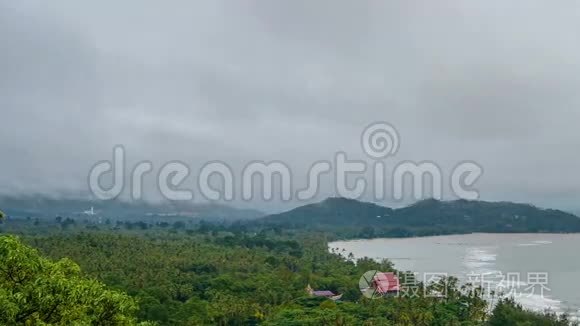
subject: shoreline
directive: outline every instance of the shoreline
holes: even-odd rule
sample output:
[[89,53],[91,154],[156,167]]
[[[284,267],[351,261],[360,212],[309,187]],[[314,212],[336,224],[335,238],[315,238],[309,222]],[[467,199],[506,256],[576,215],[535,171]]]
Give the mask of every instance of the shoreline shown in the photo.
[[[445,265],[441,270],[459,279],[461,283],[466,283],[471,272],[486,276],[491,289],[498,289],[499,278],[492,282],[494,277],[505,276],[507,270],[516,270],[521,267],[517,265],[510,267],[505,262],[510,253],[522,253],[521,259],[528,260],[535,259],[533,253],[541,247],[544,254],[548,250],[558,250],[559,246],[549,249],[551,245],[559,239],[563,241],[558,246],[574,240],[580,237],[580,233],[496,233],[474,232],[473,233],[396,238],[353,239],[330,241],[326,244],[329,251],[346,258],[351,253],[355,259],[366,257],[376,260],[388,259],[398,271],[409,270],[420,274],[425,274],[434,258],[430,257],[430,253],[440,254],[443,260],[454,262],[445,269]],[[542,295],[533,295],[521,294],[514,299],[527,309],[542,312],[547,309],[559,314],[567,313],[575,320],[580,320],[580,298],[572,293],[562,292],[561,283],[556,293],[551,291]],[[393,250],[393,246],[412,246],[416,251],[419,247],[425,252],[405,253],[406,250]],[[529,285],[523,281],[517,288],[521,293]],[[554,270],[549,273],[570,272],[566,266],[563,270]],[[460,241],[453,241],[457,238],[473,236],[473,238]],[[366,255],[364,249],[366,244],[373,244]],[[548,287],[552,288],[556,283],[550,283]],[[441,264],[433,268],[436,272]],[[520,236],[515,238],[511,241],[511,236]],[[450,240],[438,242],[437,239]],[[461,254],[453,256],[453,252]],[[498,259],[500,253],[503,259]],[[490,241],[497,240],[496,244]],[[491,239],[495,236],[500,238]],[[559,266],[555,264],[550,266]]]

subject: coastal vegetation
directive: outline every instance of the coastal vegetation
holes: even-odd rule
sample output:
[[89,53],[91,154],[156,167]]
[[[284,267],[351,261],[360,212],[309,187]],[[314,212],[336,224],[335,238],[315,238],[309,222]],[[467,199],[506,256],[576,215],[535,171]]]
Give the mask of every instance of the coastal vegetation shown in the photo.
[[[148,325],[516,325],[572,325],[567,316],[528,311],[508,297],[490,307],[483,289],[448,278],[428,284],[417,282],[417,295],[401,295],[370,299],[362,295],[358,282],[366,271],[398,272],[390,262],[365,258],[356,260],[347,253],[329,253],[328,242],[340,237],[382,237],[382,227],[389,227],[389,223],[374,223],[385,209],[375,205],[342,199],[329,200],[291,213],[301,223],[285,225],[287,217],[282,215],[240,222],[194,222],[183,220],[167,222],[146,217],[140,220],[81,219],[59,216],[52,219],[33,217],[7,217],[0,225],[0,324],[13,325],[128,325],[141,323]],[[470,203],[453,203],[421,202],[406,209],[407,216],[416,216],[404,226],[413,232],[441,229],[444,234],[468,229],[448,230],[438,222],[426,226],[419,222],[430,210],[435,216],[458,209],[445,206],[462,205],[461,211],[476,216],[485,215]],[[501,215],[526,217],[526,226],[535,225],[537,208],[515,206]],[[342,295],[339,301],[309,295],[306,286]],[[557,217],[556,226],[569,217],[564,213],[546,211]],[[337,221],[333,228],[324,224],[333,213]],[[451,220],[464,219],[457,214],[446,217]]]
[[[345,256],[328,253],[327,234],[309,231],[286,231],[278,229],[247,230],[238,225],[229,226],[200,224],[194,230],[175,226],[150,225],[145,229],[130,227],[87,227],[79,223],[66,226],[62,222],[50,232],[42,232],[43,225],[37,225],[31,220],[21,223],[20,237],[1,235],[3,268],[0,272],[0,301],[3,307],[0,317],[5,324],[21,324],[26,321],[57,325],[76,320],[81,324],[118,325],[145,322],[162,325],[479,325],[514,318],[518,320],[545,320],[545,325],[567,325],[557,316],[529,312],[512,302],[502,302],[493,312],[484,299],[482,290],[471,286],[460,286],[454,278],[445,281],[447,296],[426,295],[370,299],[362,296],[358,286],[361,275],[370,270],[394,271],[393,265],[387,261],[379,262],[369,259],[352,260]],[[325,298],[309,296],[305,289],[309,283],[312,287],[342,294],[342,299],[337,302]],[[433,293],[442,286],[421,284],[421,293]]]

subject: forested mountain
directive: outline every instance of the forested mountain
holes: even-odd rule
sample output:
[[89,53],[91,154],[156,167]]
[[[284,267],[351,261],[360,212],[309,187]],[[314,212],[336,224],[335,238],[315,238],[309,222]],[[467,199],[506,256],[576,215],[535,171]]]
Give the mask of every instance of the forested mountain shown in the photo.
[[287,212],[271,215],[260,220],[267,224],[280,224],[296,226],[296,227],[313,225],[318,226],[330,225],[333,226],[359,226],[374,225],[378,219],[388,217],[392,214],[393,210],[389,208],[370,203],[339,197],[331,197],[319,203],[311,204],[299,207]]
[[539,208],[531,205],[506,202],[494,202],[459,200],[451,201],[441,201],[433,199],[424,200],[403,208],[393,209],[351,199],[341,198],[330,198],[319,203],[302,206],[284,213],[267,216],[258,221],[264,224],[291,227],[316,227],[321,229],[334,228],[350,228],[361,227],[374,228],[373,232],[389,229],[401,233],[400,235],[410,235],[418,230],[432,234],[445,233],[476,232],[580,232],[580,218],[572,214],[557,210]]
[[494,202],[459,200],[453,201],[440,201],[431,199],[422,201],[410,206],[396,210],[393,218],[395,223],[408,226],[457,226],[470,231],[493,232],[580,232],[580,217],[559,210],[538,208],[532,205],[507,202]]
[[15,197],[5,196],[0,198],[0,205],[7,215],[23,217],[45,217],[52,218],[58,216],[75,218],[81,216],[98,216],[103,218],[120,219],[142,219],[146,217],[181,217],[203,219],[213,221],[228,221],[252,219],[265,215],[257,210],[237,209],[226,205],[216,204],[195,204],[189,201],[166,201],[158,203],[152,203],[144,201],[100,200],[51,198],[44,196],[33,196]]

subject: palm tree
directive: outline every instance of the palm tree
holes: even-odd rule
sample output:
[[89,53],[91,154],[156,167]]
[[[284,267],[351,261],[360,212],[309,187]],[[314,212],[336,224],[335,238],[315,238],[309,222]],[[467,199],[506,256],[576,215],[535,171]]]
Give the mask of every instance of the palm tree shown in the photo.
[[0,210],[0,220],[1,222],[4,218],[5,220],[6,215]]

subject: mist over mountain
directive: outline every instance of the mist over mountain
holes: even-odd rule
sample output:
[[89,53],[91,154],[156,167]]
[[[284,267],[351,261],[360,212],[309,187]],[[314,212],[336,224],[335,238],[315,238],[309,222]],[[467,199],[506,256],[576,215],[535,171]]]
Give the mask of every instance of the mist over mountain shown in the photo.
[[71,217],[82,217],[95,216],[104,218],[125,219],[135,219],[151,217],[161,218],[166,217],[177,217],[201,219],[212,221],[227,221],[253,219],[266,215],[260,211],[248,209],[239,209],[226,205],[214,203],[199,204],[186,201],[166,201],[158,203],[153,203],[144,201],[100,200],[52,198],[39,195],[33,196],[20,196],[16,197],[4,196],[0,197],[0,206],[7,215],[19,217],[39,217],[52,218],[56,216]]

